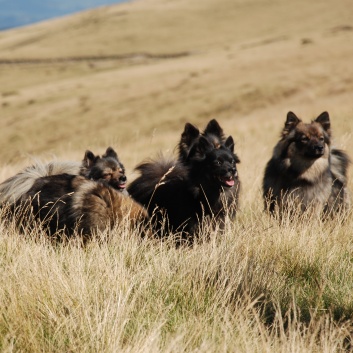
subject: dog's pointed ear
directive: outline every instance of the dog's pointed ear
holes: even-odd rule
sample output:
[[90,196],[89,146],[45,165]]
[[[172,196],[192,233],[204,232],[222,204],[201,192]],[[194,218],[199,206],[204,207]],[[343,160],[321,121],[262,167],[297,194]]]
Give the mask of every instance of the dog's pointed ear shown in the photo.
[[225,145],[233,154],[234,152],[234,148],[235,144],[233,139],[232,136],[230,136],[226,139],[225,144]]
[[101,157],[104,158],[111,157],[118,160],[118,156],[114,149],[113,148],[109,146],[106,151],[104,155]]
[[283,137],[288,135],[301,121],[292,111],[287,112],[287,116],[284,128],[282,132],[282,135]]
[[98,157],[99,156],[95,156],[90,150],[87,150],[85,153],[84,158],[82,162],[82,165],[87,168],[91,168],[95,163]]
[[179,154],[179,158],[182,160],[186,160],[191,148],[198,137],[199,137],[200,133],[199,129],[197,128],[193,125],[189,123],[186,123],[185,126],[183,133],[181,134],[181,138],[179,143],[178,146]]
[[326,132],[330,133],[330,129],[331,127],[329,113],[325,111],[326,112],[321,113],[315,120],[315,122],[317,122],[321,124]]
[[179,141],[189,147],[194,140],[200,135],[199,129],[197,128],[193,125],[189,123],[186,123],[185,126],[184,130],[181,136],[181,141]]
[[224,135],[223,130],[220,126],[218,122],[214,119],[212,119],[207,125],[204,131],[205,136],[206,135],[209,134],[213,134],[220,138],[222,140],[224,139]]

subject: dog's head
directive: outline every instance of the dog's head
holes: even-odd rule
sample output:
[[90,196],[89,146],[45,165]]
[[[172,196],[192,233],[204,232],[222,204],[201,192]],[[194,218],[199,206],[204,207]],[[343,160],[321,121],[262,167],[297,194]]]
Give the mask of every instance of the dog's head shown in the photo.
[[231,188],[237,184],[238,178],[237,163],[241,162],[235,153],[234,155],[234,140],[230,135],[224,142],[220,142],[216,144],[214,138],[204,134],[199,137],[198,142],[194,145],[189,154],[187,161],[190,166],[199,177],[199,179],[207,180],[207,182],[218,187]]
[[311,159],[321,158],[326,152],[330,144],[331,132],[329,115],[326,111],[321,114],[314,120],[310,124],[304,123],[292,112],[288,112],[285,126],[282,132],[282,139],[295,144],[295,153]]
[[82,164],[81,173],[89,179],[97,181],[103,181],[107,183],[113,187],[119,190],[125,189],[127,179],[125,174],[125,170],[123,164],[119,161],[118,156],[112,147],[108,147],[104,155],[103,154],[101,158],[99,155],[95,156],[91,151],[87,150],[83,159]]
[[215,148],[219,148],[225,142],[225,138],[223,130],[215,119],[211,119],[208,123],[204,131],[201,133],[198,128],[193,125],[187,122],[178,145],[179,161],[184,162],[188,159],[189,154],[193,147],[198,143],[201,136],[205,137]]

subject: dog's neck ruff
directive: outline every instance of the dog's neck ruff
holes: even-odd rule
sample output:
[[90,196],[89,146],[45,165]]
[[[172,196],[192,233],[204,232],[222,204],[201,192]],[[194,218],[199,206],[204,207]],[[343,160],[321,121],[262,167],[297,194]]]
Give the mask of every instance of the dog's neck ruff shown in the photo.
[[289,157],[284,160],[287,170],[291,171],[295,174],[298,179],[309,182],[310,183],[314,183],[320,179],[321,179],[324,174],[329,172],[330,166],[328,158],[321,157],[313,160],[309,159],[306,161],[301,158],[297,158],[293,155],[290,159]]

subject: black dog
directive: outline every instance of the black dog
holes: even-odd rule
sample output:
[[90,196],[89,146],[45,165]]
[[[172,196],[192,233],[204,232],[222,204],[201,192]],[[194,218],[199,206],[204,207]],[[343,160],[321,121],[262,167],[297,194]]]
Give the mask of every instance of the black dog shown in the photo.
[[237,172],[236,164],[240,162],[238,158],[234,153],[234,142],[231,136],[225,139],[223,132],[216,120],[211,120],[202,134],[192,124],[186,124],[179,143],[179,153],[178,160],[167,160],[161,157],[157,160],[153,160],[140,164],[136,169],[142,174],[128,186],[128,191],[132,197],[147,208],[153,223],[160,236],[165,235],[167,231],[181,232],[182,237],[192,240],[202,221],[206,218],[223,224],[227,212],[231,218],[235,217],[237,207],[240,184]]

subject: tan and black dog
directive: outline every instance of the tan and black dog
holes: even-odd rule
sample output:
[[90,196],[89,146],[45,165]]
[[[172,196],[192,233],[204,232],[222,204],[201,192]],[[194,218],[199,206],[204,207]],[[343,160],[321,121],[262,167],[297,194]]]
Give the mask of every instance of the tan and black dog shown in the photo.
[[4,181],[0,185],[0,206],[6,204],[10,205],[14,203],[24,194],[30,189],[38,178],[63,174],[80,175],[91,180],[104,182],[117,189],[125,192],[126,182],[125,170],[123,165],[120,161],[117,154],[112,147],[108,147],[105,153],[101,157],[88,150],[86,151],[82,162],[64,161],[54,161],[47,163],[37,162]]
[[104,182],[89,180],[81,175],[60,174],[38,178],[27,192],[23,194],[17,202],[10,207],[11,212],[15,217],[17,225],[20,229],[30,229],[39,225],[47,231],[49,235],[63,234],[69,236],[76,234],[83,235],[85,239],[89,239],[93,233],[114,227],[126,218],[132,226],[147,225],[149,218],[147,211],[130,197],[121,192]]
[[101,157],[87,150],[81,164],[72,162],[51,162],[47,164],[38,163],[25,169],[19,173],[0,184],[0,207],[7,207],[7,218],[14,219],[21,229],[35,227],[39,223],[51,235],[63,230],[65,235],[71,236],[76,230],[87,238],[96,230],[102,230],[109,226],[111,227],[127,216],[132,224],[137,226],[142,222],[147,224],[148,218],[147,211],[128,196],[125,188],[127,180],[124,167],[113,148],[109,147]]
[[349,158],[345,152],[331,147],[331,127],[329,114],[325,111],[310,123],[303,123],[293,112],[289,112],[281,135],[281,139],[274,148],[273,155],[266,167],[263,182],[263,195],[265,202],[265,208],[272,213],[277,209],[281,212],[296,209],[303,212],[309,209],[328,214],[344,208],[348,205],[347,178],[347,172],[350,162]]

